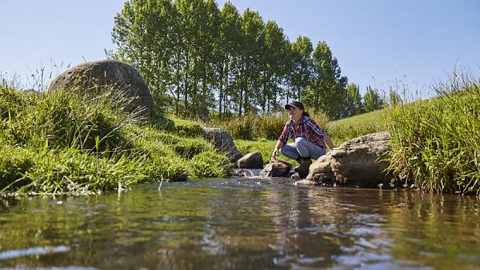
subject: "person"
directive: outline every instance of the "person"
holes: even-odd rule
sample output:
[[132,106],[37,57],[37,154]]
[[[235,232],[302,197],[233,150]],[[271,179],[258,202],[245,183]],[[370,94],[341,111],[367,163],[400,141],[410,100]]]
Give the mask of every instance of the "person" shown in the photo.
[[[305,178],[308,174],[310,165],[312,164],[312,159],[317,159],[321,156],[326,154],[326,146],[333,150],[334,145],[326,132],[320,128],[316,122],[310,117],[309,113],[305,111],[304,105],[298,101],[292,101],[285,105],[285,109],[288,110],[289,120],[286,122],[282,132],[272,152],[272,160],[276,161],[278,153],[279,152],[287,157],[298,161],[299,165],[295,170],[301,178]],[[289,138],[293,139],[294,143],[286,144]]]

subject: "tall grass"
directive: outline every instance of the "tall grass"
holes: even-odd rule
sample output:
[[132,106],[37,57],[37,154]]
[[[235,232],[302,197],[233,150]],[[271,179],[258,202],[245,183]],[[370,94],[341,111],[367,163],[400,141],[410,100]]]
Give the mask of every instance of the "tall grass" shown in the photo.
[[445,192],[465,194],[474,193],[480,195],[480,82],[472,79],[468,76],[463,75],[455,77],[450,83],[439,84],[436,88],[439,97],[394,108],[388,110],[388,124],[391,136],[390,168],[399,179],[411,180],[422,190],[432,192]]
[[77,91],[22,92],[5,86],[0,86],[0,194],[47,194],[51,195],[60,194],[83,195],[115,190],[124,190],[133,184],[146,181],[150,182],[168,180],[175,181],[189,178],[218,177],[228,176],[232,166],[225,155],[216,152],[212,145],[199,136],[202,130],[200,125],[181,120],[158,117],[149,120],[141,118],[141,113],[137,111],[126,113],[122,108],[129,105],[129,100],[123,100],[121,96],[112,96],[108,91],[101,95],[93,96],[81,94]]
[[[234,139],[243,140],[257,140],[261,139],[276,140],[279,136],[283,129],[285,124],[288,119],[288,111],[283,111],[281,112],[276,112],[268,114],[257,114],[252,112],[240,117],[236,116],[232,116],[220,118],[213,118],[208,121],[206,125],[219,127],[229,132]],[[323,113],[319,113],[315,114],[311,114],[311,116],[321,127],[325,127],[328,122],[328,117]]]

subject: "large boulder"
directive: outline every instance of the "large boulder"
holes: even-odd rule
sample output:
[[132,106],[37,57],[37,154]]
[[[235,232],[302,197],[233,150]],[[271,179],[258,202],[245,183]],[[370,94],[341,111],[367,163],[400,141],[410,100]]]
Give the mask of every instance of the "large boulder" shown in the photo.
[[386,170],[389,164],[384,158],[389,151],[388,142],[391,135],[387,132],[381,132],[365,135],[348,141],[321,157],[309,167],[309,174],[304,181],[299,181],[295,184],[319,184],[332,183],[349,186],[370,187],[375,187],[384,182],[391,180],[391,175]]
[[237,162],[244,155],[239,151],[234,143],[233,139],[230,134],[226,131],[219,128],[207,128],[202,128],[203,132],[203,137],[209,141],[212,142],[216,150],[227,155],[231,162]]
[[334,175],[332,170],[331,165],[332,158],[330,152],[325,155],[320,157],[317,161],[312,164],[309,169],[309,173],[306,178],[306,180],[309,180],[315,182],[316,184],[329,183],[333,182],[334,178]]
[[122,62],[109,60],[96,61],[88,62],[74,66],[57,76],[51,83],[48,90],[61,89],[71,90],[76,89],[95,94],[103,93],[106,91],[112,91],[114,97],[121,97],[127,106],[124,108],[128,111],[136,111],[140,110],[141,113],[147,115],[153,113],[154,105],[153,99],[144,81],[137,70],[132,66]]
[[389,150],[388,143],[391,135],[387,132],[380,132],[362,136],[346,142],[331,151],[331,168],[337,183],[345,185],[353,185],[363,187],[377,187],[380,183],[391,180],[391,175],[386,170],[389,165],[385,158]]

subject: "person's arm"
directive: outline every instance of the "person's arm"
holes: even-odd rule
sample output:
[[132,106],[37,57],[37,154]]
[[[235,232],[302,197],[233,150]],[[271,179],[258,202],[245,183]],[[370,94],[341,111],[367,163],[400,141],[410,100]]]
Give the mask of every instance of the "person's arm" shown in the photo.
[[284,127],[282,132],[278,139],[276,144],[272,152],[271,158],[273,161],[277,161],[277,157],[278,153],[283,146],[287,142],[289,134],[289,122],[287,122]]
[[285,144],[280,140],[278,140],[275,146],[271,156],[272,160],[276,161],[277,159],[277,155],[279,151],[283,146]]
[[325,135],[323,139],[330,149],[333,150],[334,146],[334,145],[329,136],[327,135]]
[[326,132],[318,126],[318,125],[313,119],[309,119],[311,120],[308,122],[309,127],[311,128],[313,132],[317,134],[317,136],[318,136],[323,139],[330,149],[333,150],[334,146],[333,142],[331,140]]

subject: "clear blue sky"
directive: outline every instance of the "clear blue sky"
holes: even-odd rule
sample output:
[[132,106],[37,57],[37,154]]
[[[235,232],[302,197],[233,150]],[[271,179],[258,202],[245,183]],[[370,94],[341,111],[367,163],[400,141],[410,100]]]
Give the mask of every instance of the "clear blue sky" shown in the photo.
[[[339,63],[343,75],[348,77],[350,83],[359,84],[362,93],[367,85],[386,91],[396,81],[406,84],[410,90],[427,96],[432,95],[430,87],[447,80],[455,69],[468,69],[477,79],[480,69],[480,1],[475,0],[313,0],[230,0],[241,13],[248,7],[259,12],[264,21],[273,20],[282,28],[292,42],[300,35],[309,37],[315,45],[320,41],[326,41]],[[114,16],[122,9],[124,0],[88,0],[76,1],[54,0],[0,0],[0,34],[1,38],[0,63],[0,75],[9,78],[16,74],[28,86],[28,76],[43,67],[47,73],[57,73],[65,70],[67,66],[105,58],[104,49],[115,49],[110,39]],[[227,0],[217,0],[220,9]]]

